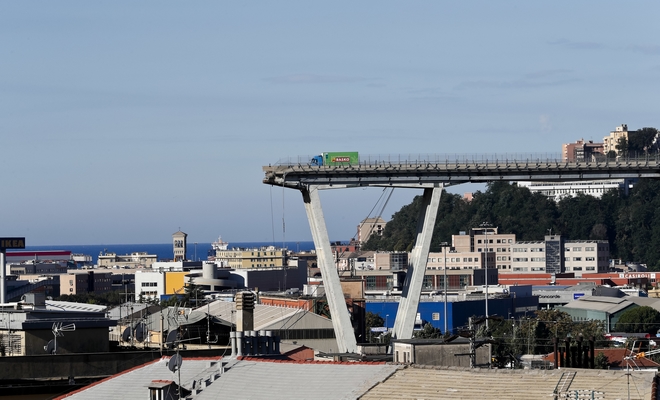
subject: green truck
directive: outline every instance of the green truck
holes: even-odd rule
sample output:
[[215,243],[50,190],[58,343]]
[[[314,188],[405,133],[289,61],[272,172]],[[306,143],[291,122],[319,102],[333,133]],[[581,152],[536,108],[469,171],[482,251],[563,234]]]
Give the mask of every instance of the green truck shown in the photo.
[[358,152],[328,152],[313,157],[310,161],[310,165],[319,166],[327,166],[350,165],[359,165],[359,159]]

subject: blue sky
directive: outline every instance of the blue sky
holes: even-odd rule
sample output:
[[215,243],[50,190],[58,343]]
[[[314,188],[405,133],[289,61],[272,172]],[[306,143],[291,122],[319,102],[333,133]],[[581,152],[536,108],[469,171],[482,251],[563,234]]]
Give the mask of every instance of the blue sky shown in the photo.
[[[262,185],[262,166],[287,157],[307,157],[321,152],[349,150],[367,154],[559,153],[561,144],[582,138],[599,141],[619,124],[626,123],[630,129],[660,125],[657,100],[660,80],[660,4],[656,1],[621,2],[425,1],[308,2],[24,1],[0,3],[0,120],[2,187],[1,236],[25,236],[29,245],[128,243],[165,243],[180,227],[192,241],[210,242],[220,235],[227,241],[312,240],[299,192]],[[380,197],[381,189],[349,189],[321,193],[331,240],[349,240]],[[398,190],[382,214],[387,219],[421,191]],[[460,194],[473,188],[458,186],[450,190]]]

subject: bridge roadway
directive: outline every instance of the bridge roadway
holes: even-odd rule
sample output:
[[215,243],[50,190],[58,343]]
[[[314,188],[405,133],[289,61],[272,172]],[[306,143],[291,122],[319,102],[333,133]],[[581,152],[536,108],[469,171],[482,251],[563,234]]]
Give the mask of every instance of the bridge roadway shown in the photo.
[[422,187],[445,186],[466,183],[482,183],[494,181],[567,181],[630,178],[660,178],[660,156],[642,158],[628,159],[607,159],[589,162],[571,162],[549,159],[501,160],[490,160],[474,161],[470,160],[398,162],[380,161],[370,161],[362,162],[358,165],[334,166],[314,166],[298,163],[283,164],[263,167],[265,175],[262,183],[299,189],[309,185],[329,187],[373,186]]
[[[482,183],[494,181],[570,181],[627,178],[660,178],[660,157],[654,156],[641,159],[613,159],[588,162],[570,162],[538,158],[527,158],[523,160],[498,160],[418,161],[412,162],[362,161],[357,165],[335,166],[312,166],[305,163],[287,163],[263,167],[265,175],[262,183],[296,189],[301,191],[317,254],[317,262],[321,272],[340,352],[356,353],[357,345],[333,257],[320,201],[319,190],[372,186],[383,186],[417,188],[423,189],[422,206],[419,212],[415,243],[411,255],[393,330],[393,338],[410,339],[412,335],[433,231],[443,187],[465,183]],[[487,289],[484,297],[489,298]],[[486,300],[486,317],[488,309]]]

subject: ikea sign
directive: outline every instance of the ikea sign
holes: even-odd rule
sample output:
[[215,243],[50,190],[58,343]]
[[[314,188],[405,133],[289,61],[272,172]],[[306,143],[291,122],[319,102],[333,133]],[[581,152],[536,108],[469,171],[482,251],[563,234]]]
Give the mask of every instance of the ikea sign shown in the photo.
[[0,250],[5,251],[3,250],[10,249],[25,249],[25,237],[4,237],[0,239]]

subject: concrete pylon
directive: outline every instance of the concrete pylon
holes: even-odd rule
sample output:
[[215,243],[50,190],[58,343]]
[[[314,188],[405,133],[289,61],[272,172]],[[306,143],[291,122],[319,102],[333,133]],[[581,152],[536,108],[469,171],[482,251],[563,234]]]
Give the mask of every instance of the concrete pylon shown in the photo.
[[423,200],[418,219],[415,246],[412,251],[395,321],[393,337],[399,339],[408,339],[412,338],[417,311],[430,248],[431,241],[437,215],[443,186],[424,189]]
[[346,304],[338,273],[333,261],[331,247],[322,210],[318,187],[310,186],[305,189],[301,189],[304,203],[317,255],[317,262],[321,272],[326,295],[337,342],[339,353],[355,353],[357,349],[357,343]]

